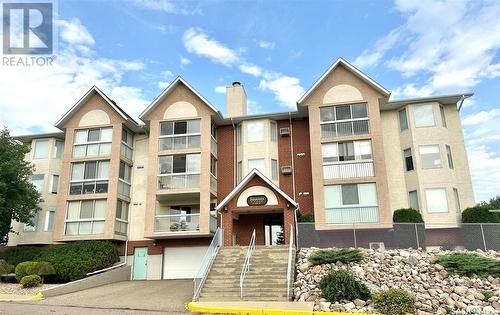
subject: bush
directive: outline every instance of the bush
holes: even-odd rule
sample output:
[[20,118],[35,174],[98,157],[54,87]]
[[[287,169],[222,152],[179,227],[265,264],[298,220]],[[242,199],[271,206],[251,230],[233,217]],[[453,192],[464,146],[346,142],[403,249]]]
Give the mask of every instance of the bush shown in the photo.
[[14,268],[13,266],[9,264],[4,260],[1,260],[0,258],[0,275],[3,275],[11,273]]
[[320,283],[320,287],[323,297],[332,303],[344,300],[349,300],[360,299],[364,300],[369,299],[371,295],[369,290],[366,285],[356,279],[352,273],[346,270],[333,270],[328,275],[321,279]]
[[37,275],[38,267],[39,266],[39,262],[33,261],[27,261],[18,264],[15,269],[16,278],[19,282],[20,281],[26,276],[31,275]]
[[390,315],[405,314],[409,313],[413,314],[415,311],[415,298],[409,293],[403,290],[399,289],[391,289],[379,292],[374,295],[373,298],[374,303],[377,310],[384,314]]
[[55,282],[65,282],[74,281],[86,277],[87,273],[106,268],[111,266],[119,261],[118,250],[116,244],[108,241],[79,241],[63,245],[54,246],[49,250],[43,252],[38,260],[49,262],[55,269],[56,275],[49,278]]
[[493,209],[493,207],[489,205],[477,205],[479,206],[472,207],[465,209],[462,213],[462,223],[500,223],[498,215],[489,211]]
[[25,288],[36,287],[40,285],[42,281],[41,282],[41,277],[37,275],[28,275],[26,276],[25,276],[21,279],[20,283],[24,289]]
[[301,214],[299,218],[299,222],[315,222],[314,218],[314,214],[312,213],[303,213],[305,214]]
[[42,251],[39,247],[27,246],[17,246],[13,247],[9,247],[4,251],[0,251],[0,259],[4,260],[8,263],[12,265],[16,266],[20,263],[26,261],[33,261],[37,259]]
[[326,250],[320,250],[315,252],[309,257],[309,261],[314,265],[318,265],[320,264],[341,262],[344,263],[354,262],[358,262],[363,259],[363,255],[361,251],[357,249],[353,249],[343,248],[344,249]]
[[476,275],[482,277],[492,276],[497,278],[500,277],[500,260],[490,258],[471,253],[452,253],[454,254],[438,256],[436,261],[444,267],[448,272],[457,274],[463,276],[469,276]]
[[398,209],[394,211],[393,218],[393,222],[396,223],[424,223],[424,222],[421,215],[417,210],[410,208],[401,208],[403,209]]

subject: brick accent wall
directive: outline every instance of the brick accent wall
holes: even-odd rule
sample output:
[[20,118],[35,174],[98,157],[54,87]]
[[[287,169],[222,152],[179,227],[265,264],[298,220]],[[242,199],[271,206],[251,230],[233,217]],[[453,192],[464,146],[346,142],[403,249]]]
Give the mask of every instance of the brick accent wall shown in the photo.
[[[134,255],[134,251],[136,247],[148,247],[148,255],[159,255],[163,254],[163,249],[166,247],[196,246],[200,246],[204,245],[208,246],[212,240],[212,238],[185,238],[181,239],[159,239],[155,241],[154,240],[134,241],[129,241],[127,251],[127,255]],[[125,242],[121,242],[118,247],[119,255],[124,255],[125,249]]]

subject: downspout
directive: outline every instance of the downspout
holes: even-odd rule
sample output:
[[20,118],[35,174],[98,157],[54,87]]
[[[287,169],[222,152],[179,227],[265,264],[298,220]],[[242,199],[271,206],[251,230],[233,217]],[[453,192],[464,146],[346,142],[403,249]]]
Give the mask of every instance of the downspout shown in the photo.
[[294,156],[294,152],[293,133],[293,129],[291,117],[291,112],[289,112],[289,116],[290,134],[290,141],[291,153],[292,173],[293,198],[296,202],[296,196],[295,177]]
[[462,95],[462,96],[458,102],[459,103],[458,108],[459,113],[461,109],[464,101],[466,101],[464,100],[468,98],[471,96]]
[[236,129],[233,118],[231,118],[231,123],[233,127],[233,157],[233,173],[234,171],[233,178],[233,188],[237,187],[236,186],[236,181],[237,173],[236,175],[237,169],[237,138]]

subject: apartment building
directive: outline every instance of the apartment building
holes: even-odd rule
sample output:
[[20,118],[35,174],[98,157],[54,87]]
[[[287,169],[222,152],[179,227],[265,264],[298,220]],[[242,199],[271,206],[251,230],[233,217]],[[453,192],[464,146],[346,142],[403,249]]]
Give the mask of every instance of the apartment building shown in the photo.
[[294,235],[298,215],[310,212],[315,214],[315,229],[319,231],[350,228],[355,224],[357,229],[379,229],[392,227],[392,213],[395,209],[411,207],[419,210],[427,223],[438,223],[448,227],[457,226],[461,210],[474,204],[474,200],[459,112],[463,100],[473,94],[461,94],[392,101],[388,90],[340,57],[297,102],[296,111],[254,115],[247,115],[247,96],[242,83],[235,82],[226,88],[226,116],[179,76],[144,110],[136,121],[95,86],[88,92],[55,124],[62,133],[17,137],[21,141],[31,144],[32,149],[27,159],[36,165],[33,180],[43,195],[42,211],[31,224],[13,223],[18,234],[11,234],[8,245],[47,244],[81,240],[113,240],[120,244],[122,253],[133,266],[133,279],[193,278],[217,227],[224,229],[224,246],[247,245],[255,228],[256,243],[264,245],[287,244]]

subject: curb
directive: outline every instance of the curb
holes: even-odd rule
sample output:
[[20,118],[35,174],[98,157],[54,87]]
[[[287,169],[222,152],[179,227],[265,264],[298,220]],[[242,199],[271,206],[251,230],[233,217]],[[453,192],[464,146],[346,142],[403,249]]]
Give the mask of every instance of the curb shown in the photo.
[[[251,315],[296,315],[345,315],[345,312],[331,312],[299,310],[283,309],[268,309],[246,308],[235,308],[213,307],[202,306],[195,302],[191,302],[186,305],[186,309],[191,312],[199,313],[222,314],[228,314]],[[356,313],[352,314],[365,315],[381,315],[379,314]]]
[[39,293],[36,294],[32,296],[23,297],[7,298],[0,298],[0,302],[12,302],[29,301],[37,301],[43,299],[45,299],[44,298],[43,294]]

